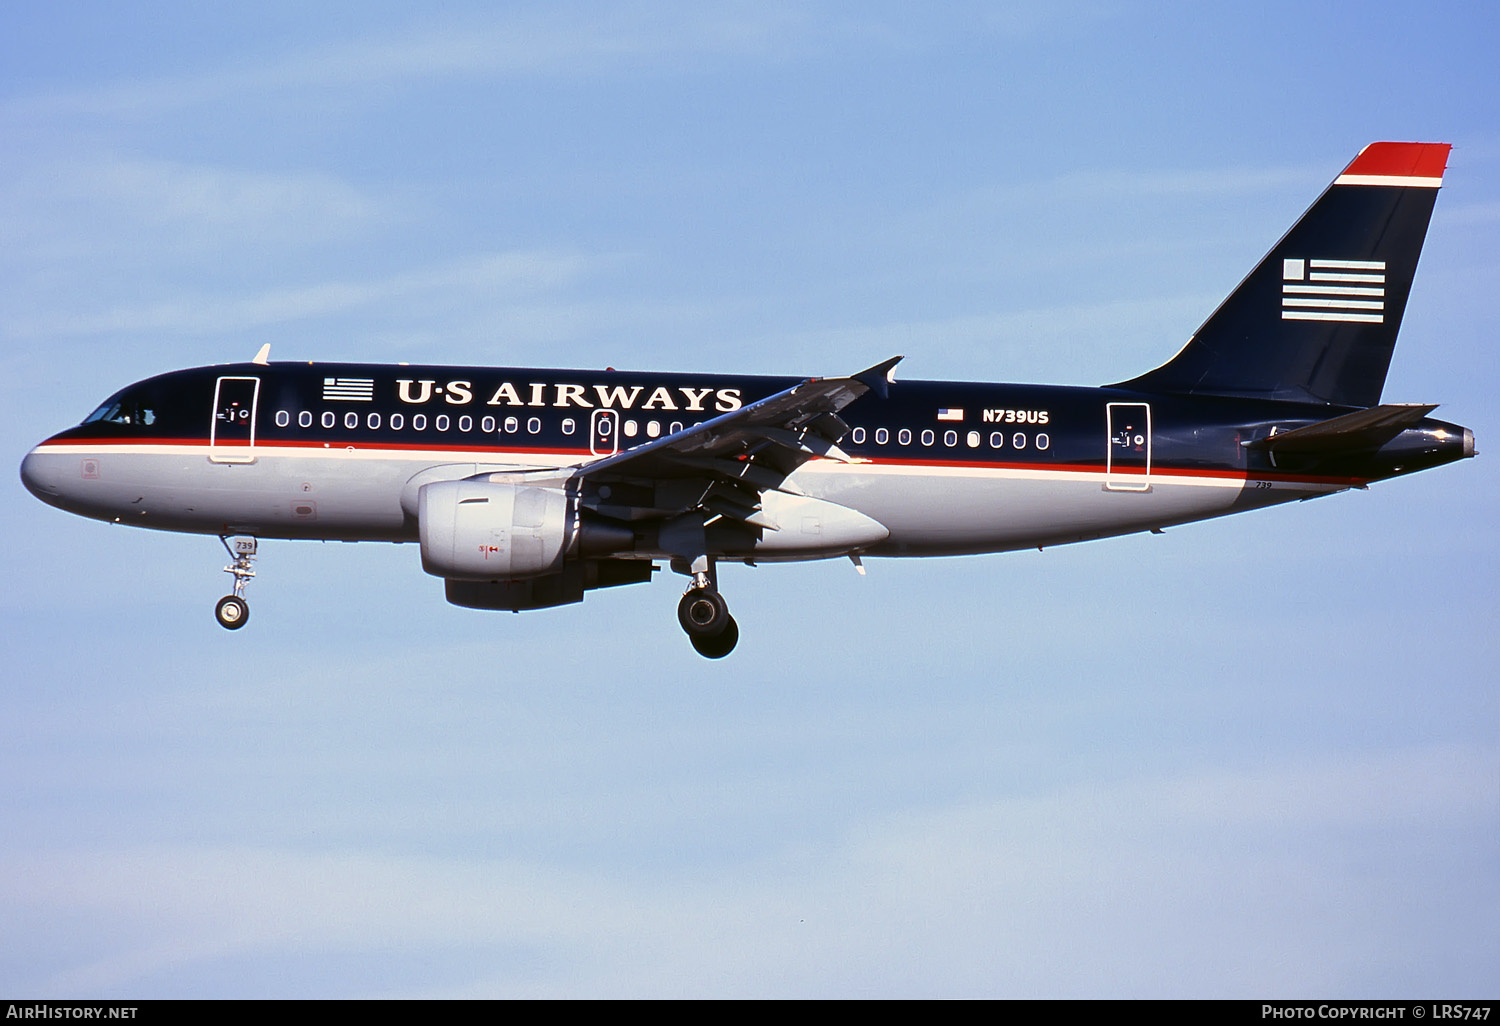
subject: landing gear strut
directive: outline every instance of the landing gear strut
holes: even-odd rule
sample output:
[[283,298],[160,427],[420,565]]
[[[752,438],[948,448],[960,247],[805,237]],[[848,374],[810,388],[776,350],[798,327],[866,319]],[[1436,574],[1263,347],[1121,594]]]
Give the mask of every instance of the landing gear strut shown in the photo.
[[231,574],[234,579],[233,592],[219,600],[215,608],[215,617],[221,626],[229,630],[236,630],[244,626],[249,617],[249,608],[243,594],[246,583],[255,576],[253,566],[257,551],[257,540],[252,537],[235,537],[231,548],[229,538],[220,535],[220,540],[231,557],[231,565],[224,568],[224,572]]
[[707,658],[716,659],[726,656],[733,650],[739,640],[739,630],[736,622],[729,612],[727,603],[714,585],[711,562],[695,561],[690,572],[694,583],[681,598],[678,608],[679,622],[697,653]]

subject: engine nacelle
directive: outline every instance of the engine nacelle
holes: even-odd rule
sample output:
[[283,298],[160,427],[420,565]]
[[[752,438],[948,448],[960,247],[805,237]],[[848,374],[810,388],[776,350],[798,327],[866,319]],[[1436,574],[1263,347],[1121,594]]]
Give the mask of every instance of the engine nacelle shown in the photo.
[[567,561],[560,572],[522,580],[500,581],[477,581],[447,580],[446,599],[456,605],[476,609],[517,611],[546,608],[582,602],[586,591],[649,581],[656,568],[651,561],[626,559]]
[[421,487],[418,496],[418,522],[423,569],[430,574],[458,581],[516,580],[545,575],[559,570],[576,529],[576,515],[567,496],[559,489],[471,480],[435,482]]

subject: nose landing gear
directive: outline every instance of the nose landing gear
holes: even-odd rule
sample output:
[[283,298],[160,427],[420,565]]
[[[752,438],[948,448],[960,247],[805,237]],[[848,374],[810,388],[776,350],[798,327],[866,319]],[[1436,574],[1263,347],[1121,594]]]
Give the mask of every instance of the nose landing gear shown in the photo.
[[219,600],[215,608],[215,617],[221,626],[229,630],[236,630],[244,626],[249,617],[249,608],[243,594],[246,583],[255,576],[253,566],[257,551],[257,540],[252,537],[235,537],[231,548],[229,538],[220,535],[220,540],[231,557],[231,565],[224,568],[224,572],[231,574],[234,579],[233,592]]

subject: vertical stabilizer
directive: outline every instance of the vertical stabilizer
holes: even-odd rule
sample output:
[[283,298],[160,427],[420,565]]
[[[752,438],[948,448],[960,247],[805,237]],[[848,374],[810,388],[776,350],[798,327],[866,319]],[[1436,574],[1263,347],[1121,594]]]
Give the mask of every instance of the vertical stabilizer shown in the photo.
[[1151,372],[1116,386],[1143,391],[1247,396],[1361,406],[1378,404],[1434,204],[1451,148],[1449,144],[1378,142],[1366,146],[1172,360]]

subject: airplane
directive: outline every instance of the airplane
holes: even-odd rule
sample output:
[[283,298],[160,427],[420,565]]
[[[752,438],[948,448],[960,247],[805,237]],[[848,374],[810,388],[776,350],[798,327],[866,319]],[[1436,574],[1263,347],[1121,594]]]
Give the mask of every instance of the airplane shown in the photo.
[[25,486],[43,502],[86,517],[146,528],[217,535],[229,554],[233,589],[214,610],[223,628],[244,627],[259,538],[418,542],[423,570],[444,580],[447,601],[475,609],[523,611],[581,602],[588,591],[650,581],[660,561],[689,580],[677,616],[697,653],[719,659],[735,648],[740,630],[719,588],[718,565],[838,558],[907,557],[994,553],[1142,532],[1342,491],[1475,456],[1473,431],[1429,416],[1436,406],[1382,403],[1381,394],[1450,145],[1377,141],[1364,148],[1170,361],[1146,373],[1102,388],[895,379],[896,356],[849,377],[815,378],[589,370],[269,362],[269,343],[249,362],[169,372],[126,386],[82,421],[33,447],[19,470]]

